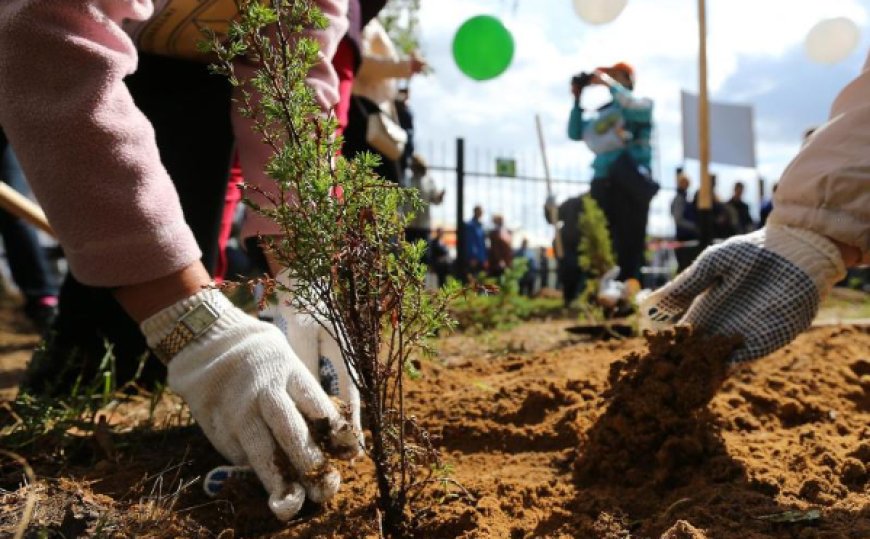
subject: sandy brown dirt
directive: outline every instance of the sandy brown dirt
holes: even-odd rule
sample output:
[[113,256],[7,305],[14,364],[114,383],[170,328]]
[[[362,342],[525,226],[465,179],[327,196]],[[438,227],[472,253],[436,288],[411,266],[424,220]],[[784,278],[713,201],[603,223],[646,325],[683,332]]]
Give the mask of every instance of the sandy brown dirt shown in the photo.
[[[723,379],[711,368],[722,342],[705,348],[695,343],[674,354],[660,340],[650,355],[642,339],[588,344],[566,337],[560,327],[538,322],[491,338],[449,337],[444,344],[444,363],[423,363],[423,379],[408,384],[412,411],[432,431],[457,483],[437,484],[428,489],[413,519],[417,538],[480,537],[681,538],[865,538],[870,536],[870,333],[865,327],[816,328],[768,358],[736,369]],[[323,508],[311,505],[288,527],[275,522],[265,509],[265,495],[255,486],[241,485],[224,500],[206,499],[195,479],[221,461],[195,427],[184,426],[176,400],[160,404],[167,426],[156,430],[132,428],[146,417],[147,398],[116,410],[110,420],[115,454],[109,458],[90,441],[62,454],[44,449],[24,454],[34,467],[38,482],[21,488],[21,470],[6,459],[0,467],[0,534],[10,534],[28,494],[39,500],[30,528],[71,535],[102,533],[109,536],[298,537],[376,537],[370,462],[341,467],[345,483],[338,497]],[[820,518],[806,522],[775,523],[759,518],[792,510],[803,511],[820,508]],[[678,372],[692,374],[670,387],[661,386]]]
[[38,345],[39,339],[33,332],[33,327],[18,310],[20,303],[17,299],[0,292],[0,401],[11,399],[15,396],[18,381],[22,375],[27,362],[34,348]]

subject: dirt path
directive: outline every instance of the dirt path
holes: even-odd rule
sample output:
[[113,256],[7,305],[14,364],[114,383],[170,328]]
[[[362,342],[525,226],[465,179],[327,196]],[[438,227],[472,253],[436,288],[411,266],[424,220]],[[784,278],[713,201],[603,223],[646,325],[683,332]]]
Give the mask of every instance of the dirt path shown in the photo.
[[39,344],[38,336],[33,333],[33,329],[18,311],[18,302],[14,299],[0,294],[0,402],[14,398],[17,392],[17,385],[34,348]]

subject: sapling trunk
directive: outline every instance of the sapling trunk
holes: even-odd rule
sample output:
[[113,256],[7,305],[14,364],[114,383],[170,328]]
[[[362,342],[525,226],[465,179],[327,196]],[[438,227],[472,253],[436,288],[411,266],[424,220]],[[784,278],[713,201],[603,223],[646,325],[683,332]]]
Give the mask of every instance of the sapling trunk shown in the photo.
[[[311,314],[337,341],[353,382],[358,387],[371,437],[367,451],[374,462],[382,530],[393,538],[410,534],[405,516],[410,493],[431,481],[433,470],[443,469],[425,433],[415,425],[409,432],[404,399],[404,376],[411,354],[426,351],[426,338],[453,324],[447,313],[447,303],[458,291],[450,286],[434,294],[425,290],[425,266],[421,263],[424,244],[407,244],[402,233],[411,215],[403,214],[402,208],[419,207],[417,194],[384,181],[371,171],[377,160],[368,153],[350,162],[336,155],[339,142],[334,136],[335,121],[318,108],[304,79],[317,58],[317,44],[302,35],[303,30],[324,26],[325,20],[309,0],[237,0],[240,18],[231,25],[227,40],[212,36],[212,48],[220,58],[214,69],[226,75],[237,89],[238,105],[274,152],[265,170],[275,182],[273,188],[257,188],[264,205],[247,200],[250,209],[275,221],[282,231],[279,235],[260,239],[269,254],[295,284],[289,292],[294,307]],[[256,73],[245,81],[236,77],[236,62],[256,63]],[[269,288],[283,286],[268,280]]]

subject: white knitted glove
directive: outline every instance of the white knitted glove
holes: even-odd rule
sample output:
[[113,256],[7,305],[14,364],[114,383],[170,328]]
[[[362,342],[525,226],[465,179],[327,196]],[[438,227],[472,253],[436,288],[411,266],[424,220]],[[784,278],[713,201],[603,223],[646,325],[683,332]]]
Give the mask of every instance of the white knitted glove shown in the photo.
[[[193,416],[217,450],[233,464],[251,466],[269,493],[269,506],[279,519],[288,520],[300,510],[306,494],[315,502],[324,502],[335,494],[340,484],[339,474],[331,467],[312,436],[323,430],[328,434],[327,446],[340,457],[358,452],[356,434],[288,345],[286,339],[274,326],[257,320],[237,308],[218,290],[204,290],[159,312],[142,323],[141,329],[152,349],[171,332],[180,316],[202,302],[206,302],[219,314],[219,318],[205,333],[188,344],[170,360],[168,367],[168,385],[187,401]],[[288,462],[293,469],[278,466],[281,461]],[[305,418],[311,421],[315,431],[310,430]]]
[[[317,322],[312,315],[301,312],[290,304],[291,293],[280,290],[276,293],[277,303],[274,323],[285,335],[290,345],[309,370],[320,382],[325,392],[330,396],[339,398],[349,407],[352,423],[358,433],[362,433],[360,413],[360,397],[358,389],[351,378],[345,362],[342,358],[339,344],[333,336]],[[297,283],[287,278],[287,273],[281,273],[275,278],[278,282],[291,291],[295,290]]]
[[715,334],[743,336],[744,344],[732,355],[733,362],[754,359],[768,354],[792,341],[799,333],[810,326],[818,310],[821,300],[845,274],[844,263],[837,247],[828,239],[812,231],[778,225],[768,224],[767,228],[745,235],[733,237],[720,244],[707,248],[693,264],[668,284],[645,298],[639,306],[643,325],[656,330],[678,322],[691,324],[705,331]]
[[625,284],[617,279],[621,270],[620,266],[615,266],[599,278],[599,287],[596,300],[600,306],[610,309],[616,307],[619,301],[624,298],[626,289]]

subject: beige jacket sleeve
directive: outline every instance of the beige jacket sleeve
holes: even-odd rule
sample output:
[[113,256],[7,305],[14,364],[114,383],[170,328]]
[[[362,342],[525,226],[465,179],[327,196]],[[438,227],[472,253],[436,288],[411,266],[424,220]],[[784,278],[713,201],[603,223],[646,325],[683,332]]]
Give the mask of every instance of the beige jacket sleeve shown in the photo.
[[362,39],[362,62],[354,82],[353,94],[365,97],[376,103],[383,109],[389,112],[392,108],[392,101],[397,96],[396,79],[412,77],[410,60],[401,59],[391,39],[377,19],[373,19],[363,30]]
[[870,263],[870,53],[860,74],[840,92],[833,104],[828,122],[818,129],[785,170],[774,198],[774,208],[768,222],[808,229],[859,249],[864,263]]

